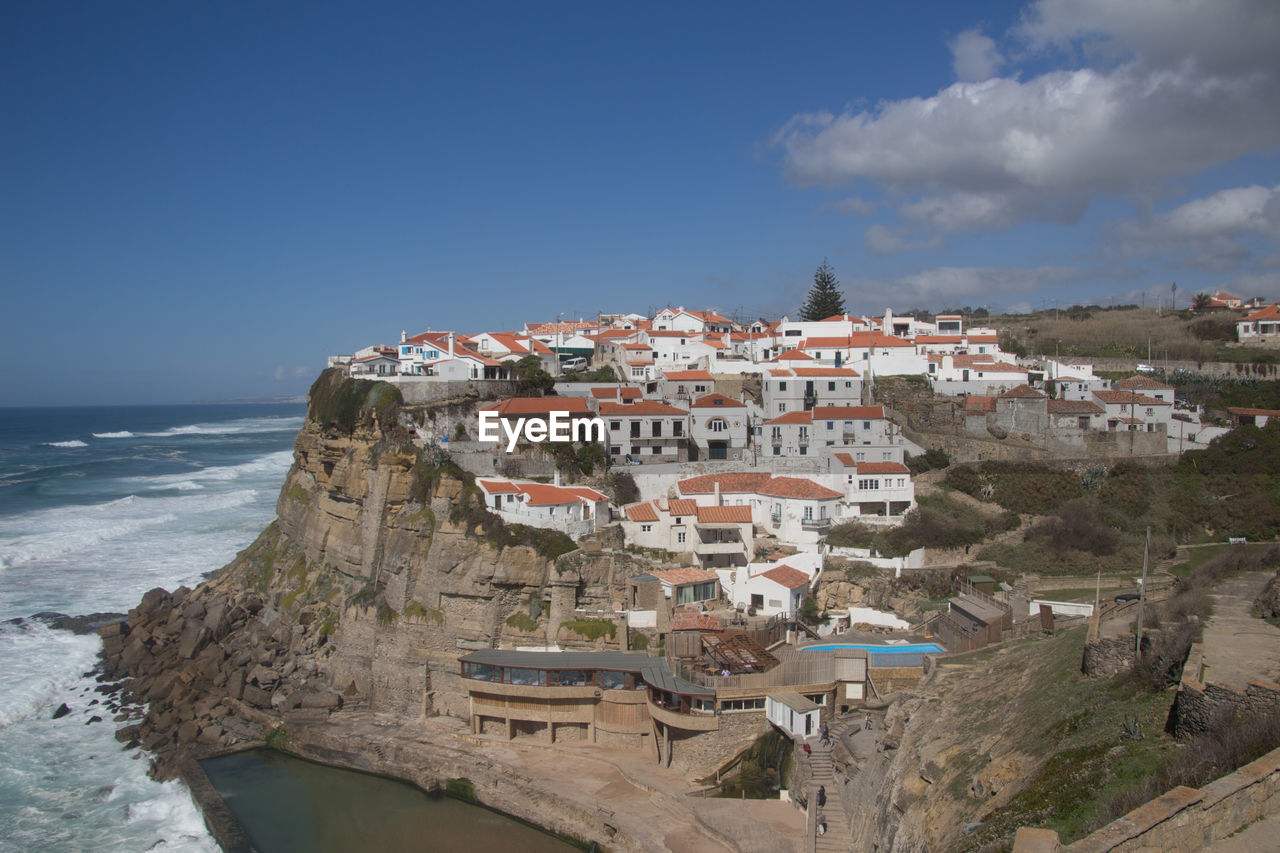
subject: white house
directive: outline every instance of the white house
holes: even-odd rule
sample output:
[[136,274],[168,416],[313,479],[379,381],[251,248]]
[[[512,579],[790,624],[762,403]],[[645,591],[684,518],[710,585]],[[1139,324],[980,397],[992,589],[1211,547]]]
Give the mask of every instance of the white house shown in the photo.
[[594,489],[583,486],[561,486],[557,475],[555,485],[525,481],[477,478],[476,482],[484,495],[486,506],[505,521],[536,527],[560,530],[572,536],[584,536],[610,522],[609,499]]
[[881,519],[898,521],[915,506],[914,487],[909,470],[901,461],[860,461],[852,453],[842,452],[833,455],[841,464],[846,483],[845,499],[849,509],[845,517],[858,517],[864,520]]
[[1246,316],[1237,323],[1237,336],[1240,343],[1263,343],[1280,341],[1280,302],[1266,306]]
[[732,588],[726,590],[734,606],[753,607],[758,615],[795,614],[799,612],[811,580],[810,576],[800,570],[784,565],[761,570],[758,566],[749,565],[735,570]]
[[[810,409],[816,406],[858,405],[861,401],[862,382],[858,373],[850,368],[802,366],[798,364],[790,368],[779,367],[766,369],[762,378],[762,398],[766,415],[771,416]],[[812,360],[800,359],[809,365]]]
[[599,406],[600,416],[605,421],[608,444],[607,450],[612,462],[648,463],[685,461],[688,457],[689,412],[657,401],[641,400],[633,402],[618,402],[600,401]]
[[747,445],[748,429],[746,405],[739,401],[714,393],[696,399],[691,405],[690,414],[691,419],[690,432],[699,459],[720,460],[734,460],[741,459]]
[[656,313],[652,322],[652,328],[659,331],[712,332],[730,332],[733,328],[732,321],[712,311],[703,312],[687,310],[682,306],[678,308],[665,308]]
[[681,402],[687,405],[689,401],[710,393],[714,390],[714,381],[711,373],[705,370],[664,370],[659,381],[659,392],[663,399]]
[[823,537],[841,514],[843,493],[822,485],[810,479],[787,477],[775,477],[765,472],[733,472],[704,475],[680,481],[675,486],[680,496],[691,498],[702,506],[717,506],[740,505],[751,506],[754,523],[786,544],[802,545],[815,543]]
[[1159,398],[1139,393],[1135,390],[1122,390],[1093,391],[1093,401],[1104,410],[1103,418],[1108,430],[1167,431],[1168,425],[1172,420],[1172,404]]
[[965,354],[931,354],[927,356],[928,362],[928,378],[935,393],[950,396],[957,396],[969,394],[982,395],[998,394],[1029,382],[1029,373],[1027,367],[995,361],[991,356],[976,356]]
[[695,500],[674,498],[667,501],[657,500],[628,505],[623,512],[622,528],[628,544],[694,555],[703,569],[743,566],[755,557],[751,506],[699,506]]

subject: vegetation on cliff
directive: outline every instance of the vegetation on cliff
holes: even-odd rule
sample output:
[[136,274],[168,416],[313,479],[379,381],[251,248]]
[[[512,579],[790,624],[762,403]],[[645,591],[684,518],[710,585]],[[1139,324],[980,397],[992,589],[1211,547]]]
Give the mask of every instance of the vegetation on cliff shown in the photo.
[[329,368],[322,372],[308,392],[308,418],[325,429],[350,436],[360,424],[374,423],[386,433],[397,429],[397,420],[404,400],[398,388],[386,382],[351,379],[339,368]]

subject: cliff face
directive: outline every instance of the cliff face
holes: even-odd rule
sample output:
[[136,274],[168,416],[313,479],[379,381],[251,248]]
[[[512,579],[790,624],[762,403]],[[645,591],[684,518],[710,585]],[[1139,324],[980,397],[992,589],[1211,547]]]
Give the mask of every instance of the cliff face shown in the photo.
[[276,519],[251,546],[195,590],[151,591],[125,622],[103,629],[107,677],[121,682],[120,739],[136,741],[157,755],[156,775],[170,776],[188,750],[197,746],[226,746],[262,736],[263,726],[321,721],[339,707],[365,707],[411,720],[435,713],[467,714],[456,659],[465,649],[495,645],[502,639],[533,645],[575,640],[560,624],[573,620],[575,606],[602,607],[616,599],[632,569],[630,555],[593,548],[555,556],[565,542],[527,534],[530,544],[509,544],[520,535],[488,536],[476,488],[444,459],[428,460],[409,442],[405,416],[383,386],[349,382],[327,373],[313,386],[310,413],[295,443],[295,461],[280,492]]

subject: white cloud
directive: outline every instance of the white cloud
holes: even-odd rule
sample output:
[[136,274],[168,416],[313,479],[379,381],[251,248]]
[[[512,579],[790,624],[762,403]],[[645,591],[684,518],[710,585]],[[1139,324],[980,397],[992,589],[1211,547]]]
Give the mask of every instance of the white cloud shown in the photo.
[[901,230],[895,230],[879,224],[873,224],[864,233],[864,242],[873,253],[882,255],[911,250],[934,250],[942,248],[944,244],[942,238],[936,235],[913,240]]
[[1239,276],[1223,284],[1221,289],[1246,299],[1255,296],[1261,296],[1270,302],[1280,297],[1280,271],[1271,273],[1251,274]]
[[993,77],[1003,63],[1003,58],[1000,54],[993,39],[982,34],[978,27],[962,32],[949,41],[948,46],[953,54],[953,68],[958,79],[966,81],[981,81]]
[[1280,186],[1270,188],[1254,185],[1220,190],[1205,197],[1186,202],[1170,211],[1141,222],[1124,223],[1118,230],[1123,251],[1129,254],[1168,254],[1182,258],[1181,264],[1219,272],[1236,270],[1253,255],[1245,241],[1251,237],[1280,238]]
[[930,96],[891,101],[858,112],[798,114],[774,138],[785,150],[785,171],[795,184],[833,186],[865,179],[902,198],[902,215],[943,231],[1009,226],[1028,219],[1064,223],[1077,222],[1095,198],[1118,194],[1147,195],[1165,182],[1280,144],[1280,7],[1274,0],[1216,0],[1212,2],[1157,0],[1106,3],[1096,0],[1045,0],[1030,7],[1015,35],[1037,49],[1079,45],[1096,54],[1104,47],[1116,58],[1111,64],[1049,71],[1026,80],[1010,77],[956,83]]

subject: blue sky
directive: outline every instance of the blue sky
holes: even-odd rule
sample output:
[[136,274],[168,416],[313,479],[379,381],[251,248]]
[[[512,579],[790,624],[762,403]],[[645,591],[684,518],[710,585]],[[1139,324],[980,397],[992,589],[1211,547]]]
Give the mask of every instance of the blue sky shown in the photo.
[[795,314],[819,262],[830,259],[855,311],[987,305],[994,309],[1139,299],[1223,287],[1242,296],[1280,296],[1280,5],[1268,0],[1039,0],[1021,3],[642,4],[6,3],[0,13],[0,270],[6,302],[0,405],[158,402],[301,393],[330,355],[426,329],[514,329],[527,320],[682,305],[750,316]]

